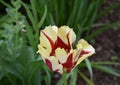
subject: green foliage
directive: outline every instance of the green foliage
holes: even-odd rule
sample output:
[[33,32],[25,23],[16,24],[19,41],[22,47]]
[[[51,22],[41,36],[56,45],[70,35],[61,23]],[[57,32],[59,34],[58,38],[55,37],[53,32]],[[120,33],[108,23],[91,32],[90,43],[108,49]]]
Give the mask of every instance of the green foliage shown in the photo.
[[[52,75],[53,75],[43,62],[41,58],[42,57],[37,54],[36,55],[37,49],[37,45],[39,42],[39,31],[46,26],[51,25],[58,25],[56,26],[66,25],[70,26],[76,32],[77,36],[77,42],[81,37],[85,37],[88,40],[94,39],[94,37],[106,30],[110,28],[112,28],[120,26],[120,21],[106,24],[107,23],[96,23],[95,21],[101,17],[103,15],[116,8],[120,6],[120,4],[115,4],[102,11],[98,14],[98,9],[104,4],[104,0],[31,0],[27,3],[26,3],[22,0],[10,0],[10,3],[3,1],[5,0],[0,0],[0,4],[4,6],[6,9],[6,14],[4,15],[0,14],[0,85],[43,85],[43,83],[47,85],[51,85]],[[117,70],[110,67],[105,66],[108,65],[115,65],[119,66],[120,64],[120,63],[114,62],[91,62],[87,59],[86,58],[85,63],[81,63],[78,67],[82,68],[83,67],[87,67],[90,74],[90,79],[85,76],[81,71],[77,71],[79,68],[74,69],[70,74],[66,74],[66,80],[71,79],[67,82],[71,85],[76,85],[77,77],[80,75],[85,81],[88,85],[94,85],[93,80],[92,82],[93,76],[92,67],[101,71],[120,77],[120,72]],[[63,85],[64,81],[61,77],[57,83],[57,85]],[[98,30],[93,33],[91,33],[91,29],[94,27],[100,27]],[[23,9],[25,10],[25,12],[20,10]]]

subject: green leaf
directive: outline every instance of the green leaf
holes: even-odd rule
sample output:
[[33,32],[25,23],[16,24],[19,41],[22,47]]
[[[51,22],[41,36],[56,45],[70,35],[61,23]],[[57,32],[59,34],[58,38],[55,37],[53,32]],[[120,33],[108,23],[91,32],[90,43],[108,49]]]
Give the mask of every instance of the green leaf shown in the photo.
[[97,65],[95,64],[102,65],[113,65],[120,66],[120,63],[118,62],[104,61],[106,62],[91,62],[92,65]]
[[93,81],[92,81],[85,76],[81,71],[78,71],[79,75],[84,79],[87,84],[88,85],[94,85]]
[[47,6],[45,4],[44,8],[45,7],[44,13],[42,17],[37,26],[37,28],[40,28],[44,22],[47,14]]
[[[64,83],[62,76],[57,83],[56,85],[63,85]],[[67,74],[66,77],[67,80],[70,76],[70,74]]]
[[94,37],[106,30],[116,27],[119,27],[120,25],[120,21],[117,21],[117,22],[104,25],[105,26],[101,27],[92,33],[90,34],[92,35],[87,36],[86,39],[89,40]]
[[120,77],[120,71],[117,70],[110,67],[105,66],[101,65],[92,65],[92,67],[99,70],[104,72],[115,76]]
[[91,64],[88,58],[84,60],[86,61],[85,62],[87,67],[90,74],[90,77],[92,81],[93,79],[93,73]]
[[77,74],[78,76],[77,71],[77,69],[75,69],[69,74],[71,74],[70,79],[70,85],[76,85],[77,79]]
[[36,5],[37,7],[36,0],[30,0],[31,5],[32,7],[32,9],[34,16],[36,22],[38,19],[37,10]]
[[36,24],[35,22],[36,22],[33,16],[31,11],[30,10],[29,6],[25,4],[25,3],[21,1],[21,3],[25,9],[27,13],[27,15],[32,23],[34,29],[36,29],[36,25],[35,27]]

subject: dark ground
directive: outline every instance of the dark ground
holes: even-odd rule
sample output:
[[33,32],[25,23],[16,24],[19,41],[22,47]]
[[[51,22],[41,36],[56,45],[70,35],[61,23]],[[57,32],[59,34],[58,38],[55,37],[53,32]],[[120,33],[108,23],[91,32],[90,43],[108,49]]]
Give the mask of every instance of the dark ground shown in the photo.
[[[95,37],[95,42],[94,46],[96,50],[96,54],[91,57],[90,60],[93,61],[113,61],[120,62],[120,27],[118,28],[113,28],[104,32],[101,34]],[[98,70],[94,70],[93,72],[93,76],[95,85],[120,85],[120,77],[116,77],[105,73],[101,72]],[[103,23],[115,22],[119,20],[120,20],[120,7],[110,12],[106,15],[102,17],[97,21]],[[120,0],[106,0],[105,5],[104,4],[102,8],[101,9],[101,10],[108,6],[112,6],[111,5],[116,3],[120,3]],[[81,82],[81,78],[78,79],[78,84],[76,85],[86,85],[85,82]],[[113,66],[116,68],[120,71],[120,67]],[[87,76],[88,71],[84,73],[86,74]],[[97,29],[99,29],[98,27]]]

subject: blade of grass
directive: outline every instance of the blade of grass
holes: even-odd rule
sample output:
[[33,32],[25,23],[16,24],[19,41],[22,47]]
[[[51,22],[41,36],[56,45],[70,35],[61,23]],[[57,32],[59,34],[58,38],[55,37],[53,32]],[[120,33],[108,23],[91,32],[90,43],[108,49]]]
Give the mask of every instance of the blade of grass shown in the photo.
[[59,15],[58,4],[57,0],[53,0],[54,5],[55,9],[55,20],[57,26],[59,22]]
[[84,60],[86,61],[85,62],[87,67],[90,74],[90,79],[93,80],[93,73],[91,64],[88,58]]
[[21,3],[25,9],[27,13],[28,18],[29,18],[32,23],[32,25],[35,31],[36,27],[35,23],[36,25],[35,20],[29,8],[28,9],[29,6],[25,4],[25,3],[21,1]]
[[34,50],[34,53],[36,51],[36,47],[34,35],[33,36],[32,30],[28,23],[26,22],[27,35],[31,45]]
[[84,79],[87,84],[88,85],[94,85],[93,81],[92,81],[85,76],[81,71],[78,71],[79,75]]
[[82,14],[83,9],[84,5],[84,1],[81,1],[79,7],[78,11],[76,15],[75,23],[78,23],[79,21],[79,19]]
[[36,23],[38,21],[37,8],[36,7],[37,3],[36,5],[36,0],[30,0],[30,1],[32,8],[33,13]]
[[12,6],[5,2],[6,1],[0,0],[0,2],[8,8],[12,8]]
[[73,69],[75,70],[71,72],[70,85],[76,85],[77,77],[77,69]]
[[[57,83],[56,85],[63,85],[64,81],[63,82],[62,76]],[[70,74],[67,74],[66,77],[67,80],[70,76]]]
[[96,36],[106,30],[109,29],[116,27],[119,27],[120,25],[120,21],[118,21],[114,23],[107,24],[104,26],[100,28],[94,32],[90,35],[85,38],[88,40]]
[[119,67],[120,63],[119,62],[115,62],[108,61],[104,62],[91,62],[92,65],[96,64],[101,65],[116,65],[117,66],[118,65]]
[[74,20],[75,15],[77,10],[78,2],[78,0],[75,0],[74,2],[73,9],[72,10],[74,11],[72,11],[70,16],[69,17],[67,24],[68,26],[72,26],[72,24]]
[[99,70],[107,73],[115,76],[120,77],[120,71],[117,70],[110,67],[105,66],[101,65],[92,65],[92,67]]
[[37,26],[38,29],[41,27],[45,20],[47,13],[47,6],[45,4],[44,7],[45,8],[44,13],[42,17]]

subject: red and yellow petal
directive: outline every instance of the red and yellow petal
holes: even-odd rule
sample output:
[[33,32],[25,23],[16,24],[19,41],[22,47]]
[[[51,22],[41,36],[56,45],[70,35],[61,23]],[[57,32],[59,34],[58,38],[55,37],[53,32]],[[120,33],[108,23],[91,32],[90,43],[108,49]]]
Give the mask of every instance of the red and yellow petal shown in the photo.
[[67,61],[68,55],[66,51],[64,50],[66,49],[61,48],[57,48],[55,51],[55,55],[57,59],[58,59],[60,63],[65,63]]
[[73,30],[71,29],[67,26],[61,26],[58,30],[58,36],[65,44],[70,45],[76,40],[76,36]]
[[67,36],[70,30],[68,26],[61,26],[58,30],[58,36],[64,43],[68,45],[68,40]]
[[58,30],[57,26],[49,26],[47,27],[43,30],[41,31],[45,33],[44,34],[48,37],[55,43],[55,42],[57,38],[57,34]]
[[78,42],[77,49],[80,49],[81,51],[76,65],[77,65],[83,61],[85,59],[95,53],[95,49],[86,41],[83,39],[82,39]]
[[43,45],[43,48],[47,49],[48,52],[50,56],[53,55],[54,55],[55,43],[57,39],[57,32],[58,28],[55,26],[49,26],[47,27],[43,30],[41,31],[40,36],[40,43],[42,47]]
[[62,74],[63,70],[63,66],[60,64],[59,64],[58,60],[55,56],[51,56],[51,57],[45,59],[45,62],[50,69],[61,74]]
[[76,35],[73,30],[74,29],[71,29],[68,35],[68,39],[71,46],[72,46],[76,39]]
[[[41,35],[40,38],[40,44],[38,46],[38,52],[42,54],[44,56],[45,55],[49,56],[52,50],[51,42],[50,42],[46,36],[42,33],[39,35]],[[46,54],[46,52],[47,52],[47,53]]]

